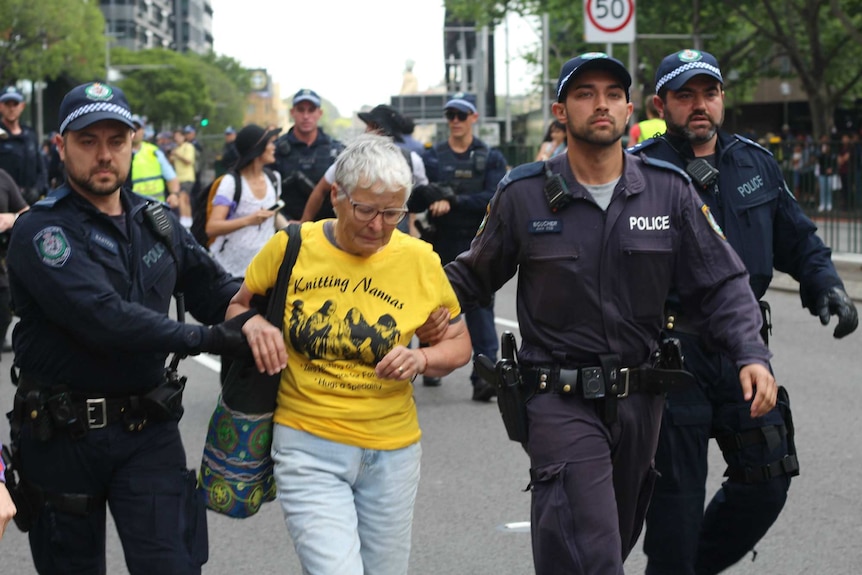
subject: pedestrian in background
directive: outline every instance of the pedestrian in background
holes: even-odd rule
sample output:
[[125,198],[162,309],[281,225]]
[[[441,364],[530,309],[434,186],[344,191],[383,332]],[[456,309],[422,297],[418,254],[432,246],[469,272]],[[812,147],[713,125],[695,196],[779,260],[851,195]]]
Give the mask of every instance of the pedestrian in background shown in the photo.
[[0,168],[6,171],[19,187],[23,198],[29,204],[33,204],[48,191],[47,167],[41,153],[37,134],[31,127],[20,122],[27,104],[23,95],[15,86],[7,86],[0,94],[0,127],[5,134],[0,139]]
[[221,155],[218,159],[215,173],[216,177],[225,173],[230,170],[235,168],[238,159],[240,155],[237,149],[236,141],[237,135],[236,131],[233,127],[229,126],[225,129],[224,136],[224,142]]
[[[213,198],[212,212],[207,219],[206,226],[207,236],[215,239],[210,248],[212,255],[228,272],[241,278],[253,257],[267,242],[276,231],[288,224],[275,205],[279,197],[280,179],[278,173],[273,173],[275,185],[266,172],[264,167],[273,163],[275,151],[275,140],[282,129],[267,130],[255,124],[249,124],[241,129],[235,141],[239,157],[230,173],[225,174],[221,180]],[[241,194],[238,202],[234,202],[236,186],[235,173],[241,178]]]
[[633,146],[648,139],[659,136],[666,131],[666,123],[661,117],[659,112],[654,102],[654,98],[655,94],[649,94],[644,100],[644,110],[646,115],[646,119],[636,123],[632,126],[629,132],[629,145]]
[[196,181],[196,173],[197,151],[193,143],[186,139],[182,130],[174,130],[174,138],[175,146],[171,153],[170,158],[176,172],[180,187],[179,198],[177,210],[179,215],[181,225],[188,229],[192,226],[191,205],[191,200]]
[[[199,574],[208,554],[205,507],[197,491],[195,471],[189,469],[177,422],[182,414],[182,381],[166,372],[167,354],[247,352],[239,330],[247,315],[222,324],[229,301],[240,282],[222,269],[165,207],[123,188],[132,160],[133,117],[122,90],[103,83],[87,83],[73,88],[60,102],[58,148],[67,168],[67,183],[20,217],[13,230],[8,257],[11,291],[20,319],[12,336],[18,375],[10,427],[32,521],[28,539],[38,574],[105,573],[106,503],[110,508],[130,573]],[[173,294],[183,291],[190,312],[199,323],[169,317]],[[265,362],[262,368],[274,374],[280,366]]]
[[[319,124],[323,114],[321,97],[314,91],[309,89],[301,89],[293,97],[290,112],[294,125],[276,142],[276,160],[272,167],[281,174],[282,184],[281,199],[286,203],[282,211],[288,220],[300,221],[307,201],[313,189],[344,147],[342,143],[326,134]],[[325,195],[320,209],[314,217],[315,220],[334,217],[328,194]]]
[[[428,244],[398,231],[395,226],[406,216],[412,176],[400,150],[387,137],[366,133],[349,144],[337,160],[331,199],[337,218],[301,224],[302,242],[288,291],[282,347],[287,345],[287,366],[282,373],[275,413],[272,450],[279,501],[304,573],[407,575],[413,514],[420,473],[421,435],[411,381],[420,374],[443,375],[465,364],[470,359],[470,342],[455,294],[447,281],[439,259]],[[278,234],[252,259],[239,292],[232,302],[227,316],[248,313],[253,295],[263,295],[273,287],[288,244],[287,234]],[[417,327],[442,306],[450,318],[441,339],[431,347],[411,349],[407,347]],[[250,348],[269,350],[250,335]]]
[[[714,332],[700,329],[697,320],[681,310],[679,292],[684,286],[678,282],[666,305],[667,328],[681,342],[686,369],[694,375],[698,385],[686,390],[668,391],[655,464],[660,474],[647,517],[644,544],[649,574],[719,573],[742,558],[763,537],[784,507],[791,477],[799,473],[787,402],[762,417],[751,417],[751,403],[738,389],[735,358],[719,352],[714,345]],[[856,312],[831,261],[831,253],[816,234],[816,227],[804,214],[784,181],[780,166],[771,153],[749,139],[720,130],[725,116],[723,78],[717,59],[707,52],[688,49],[665,56],[657,69],[655,103],[667,124],[667,133],[629,150],[632,154],[667,162],[689,171],[702,200],[745,265],[753,298],[763,299],[776,269],[789,274],[800,283],[801,304],[826,325],[832,315],[839,316],[834,335],[842,338],[857,328]],[[726,480],[704,510],[708,438],[715,437],[727,464]]]
[[[430,240],[445,266],[460,253],[467,250],[481,223],[497,185],[506,173],[506,161],[500,152],[473,135],[473,129],[479,116],[471,95],[457,94],[444,105],[444,114],[448,128],[448,138],[427,150],[423,157],[428,179],[438,194],[429,198],[428,221],[434,232]],[[494,318],[493,296],[487,304],[467,311],[466,318],[474,350],[474,357],[480,354],[495,359],[499,345]],[[487,403],[496,393],[495,387],[480,379],[475,370],[469,375],[473,389],[472,400]],[[440,386],[440,378],[427,376],[422,380],[425,386]]]
[[566,132],[565,125],[557,120],[553,120],[548,127],[542,143],[535,159],[537,161],[544,161],[565,152],[566,148]]
[[671,284],[679,285],[684,308],[696,316],[716,346],[732,357],[745,398],[752,399],[751,416],[760,417],[775,405],[776,384],[768,369],[769,352],[759,337],[761,318],[743,267],[682,172],[663,163],[656,164],[624,153],[620,142],[632,112],[629,96],[631,76],[620,61],[595,51],[569,60],[561,69],[552,113],[567,126],[568,154],[514,168],[500,184],[481,229],[470,247],[444,268],[465,310],[481,304],[518,273],[518,320],[522,341],[517,357],[525,388],[532,500],[531,527],[534,563],[537,575],[622,574],[624,562],[638,538],[655,477],[653,464],[666,388],[687,381],[666,373],[659,378],[652,368],[662,326],[662,310]]
[[11,232],[18,216],[26,211],[29,207],[21,195],[19,188],[8,173],[0,168],[0,341],[2,352],[11,352],[12,348],[6,341],[7,332],[12,320],[13,314],[6,260]]
[[145,140],[146,121],[138,115],[133,115],[132,122],[136,127],[132,142],[132,164],[126,184],[135,192],[161,202],[166,202],[170,207],[175,209],[179,207],[179,200],[180,184],[176,173],[171,163],[160,149],[155,145]]

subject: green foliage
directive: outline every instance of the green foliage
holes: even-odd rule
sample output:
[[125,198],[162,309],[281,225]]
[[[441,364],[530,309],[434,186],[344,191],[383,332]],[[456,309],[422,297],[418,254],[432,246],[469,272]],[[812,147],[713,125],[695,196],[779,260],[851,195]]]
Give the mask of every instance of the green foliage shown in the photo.
[[95,78],[103,75],[105,50],[104,19],[98,4],[95,0],[0,0],[0,81],[0,85],[10,84],[22,79],[54,79],[63,74],[81,78]]
[[[200,127],[206,130],[222,130],[229,125],[241,125],[245,94],[235,82],[242,82],[242,75],[234,70],[231,77],[222,69],[227,59],[218,64],[214,59],[190,53],[184,54],[162,49],[147,50],[134,52],[121,48],[112,50],[112,61],[125,76],[118,84],[125,91],[134,112],[146,116],[151,124],[159,129],[178,127],[191,123],[197,118],[201,120]],[[204,117],[209,121],[204,124]]]
[[[749,99],[757,83],[764,77],[799,77],[810,103],[815,136],[828,132],[832,125],[832,114],[837,105],[850,102],[862,95],[862,69],[858,64],[862,55],[862,0],[665,0],[659,3],[639,0],[637,4],[637,70],[632,70],[638,87],[648,94],[654,85],[655,68],[664,56],[680,49],[699,47],[714,54],[721,63],[729,105]],[[606,51],[605,44],[589,44],[583,41],[583,4],[560,0],[444,0],[448,10],[463,21],[475,21],[478,25],[499,23],[507,11],[522,15],[549,14],[549,75],[553,83],[562,64],[574,55],[587,51]],[[541,45],[537,43],[536,50],[525,58],[535,65],[537,91],[541,86]],[[613,55],[629,64],[629,45],[613,45]],[[691,38],[663,39],[644,35],[685,35]]]

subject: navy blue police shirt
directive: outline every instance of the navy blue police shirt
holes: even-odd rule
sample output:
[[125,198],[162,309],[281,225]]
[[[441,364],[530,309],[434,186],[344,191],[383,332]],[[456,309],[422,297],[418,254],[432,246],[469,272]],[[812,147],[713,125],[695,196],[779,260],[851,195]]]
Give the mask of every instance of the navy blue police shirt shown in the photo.
[[[276,141],[275,163],[270,166],[281,174],[282,185],[281,198],[286,202],[282,211],[288,219],[295,220],[301,219],[308,198],[312,190],[345,146],[339,141],[328,136],[319,126],[316,139],[309,145],[297,139],[292,128]],[[330,201],[329,194],[326,194],[322,205],[315,219],[331,218],[335,217]],[[297,173],[303,174],[306,179],[303,184],[297,180]]]
[[447,141],[441,142],[425,151],[422,157],[429,182],[451,185],[456,194],[449,212],[444,215],[430,218],[439,231],[445,233],[449,237],[463,237],[468,240],[473,236],[484,215],[497,186],[506,173],[506,160],[500,151],[492,148],[478,138],[473,139],[468,149],[461,153],[454,152]]
[[[519,360],[527,365],[558,364],[567,368],[598,364],[598,354],[618,353],[625,367],[644,365],[654,350],[663,325],[663,306],[671,285],[679,285],[684,306],[694,314],[716,344],[739,365],[755,362],[766,365],[771,355],[759,337],[761,318],[744,268],[683,173],[665,163],[650,164],[637,157],[625,155],[624,170],[605,212],[576,179],[564,154],[545,162],[536,162],[515,168],[501,181],[485,219],[469,250],[444,268],[463,307],[468,310],[484,302],[518,272],[517,315],[522,339]],[[545,194],[544,164],[554,173],[561,175],[571,194],[571,202],[554,213],[549,207]]]
[[[720,171],[716,183],[705,190],[698,189],[699,196],[708,206],[725,233],[729,242],[743,261],[750,275],[751,288],[758,299],[763,297],[773,277],[773,268],[790,275],[799,282],[802,305],[815,313],[816,298],[830,287],[844,287],[831,260],[831,251],[816,234],[816,226],[805,214],[787,187],[778,164],[768,150],[743,137],[719,132],[714,166]],[[642,143],[628,150],[632,154],[661,159],[683,168],[694,156],[689,143],[683,138],[666,135]]]
[[184,292],[186,307],[193,317],[206,325],[222,322],[229,301],[242,282],[225,272],[168,211],[172,227],[170,242],[179,261],[178,269],[173,256],[144,220],[148,200],[124,189],[120,192],[124,215],[111,218],[64,184],[18,218],[10,242],[8,264],[12,297],[19,320],[14,332],[15,361],[23,373],[51,385],[63,384],[72,389],[122,396],[146,391],[161,383],[168,353],[198,354],[207,326],[181,323],[169,317],[173,292],[178,289]]

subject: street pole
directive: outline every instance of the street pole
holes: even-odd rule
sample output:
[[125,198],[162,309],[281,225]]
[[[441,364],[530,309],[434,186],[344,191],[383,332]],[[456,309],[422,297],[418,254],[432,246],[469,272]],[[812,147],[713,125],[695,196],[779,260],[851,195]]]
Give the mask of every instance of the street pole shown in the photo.
[[505,28],[505,82],[506,86],[505,109],[505,142],[511,142],[512,138],[511,98],[510,91],[510,76],[509,27],[509,17],[508,12],[506,12],[504,24]]
[[550,63],[549,58],[549,14],[545,12],[542,16],[542,60],[543,64],[542,85],[542,113],[543,123],[542,128],[544,131],[549,123],[549,109],[550,105],[549,84],[549,67]]

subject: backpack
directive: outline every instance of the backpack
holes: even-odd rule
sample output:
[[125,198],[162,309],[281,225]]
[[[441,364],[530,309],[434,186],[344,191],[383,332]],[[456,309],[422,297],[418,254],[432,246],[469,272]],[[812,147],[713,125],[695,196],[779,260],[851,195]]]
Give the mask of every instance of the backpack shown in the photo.
[[[213,242],[215,238],[209,238],[206,233],[206,223],[212,211],[213,201],[222,179],[226,175],[234,176],[235,188],[233,199],[235,206],[239,203],[242,189],[241,178],[237,172],[231,170],[214,179],[208,186],[203,186],[191,201],[192,215],[193,222],[190,231],[197,241],[204,247],[209,247]],[[264,167],[264,172],[272,183],[278,197],[280,193],[275,173],[269,168]]]

